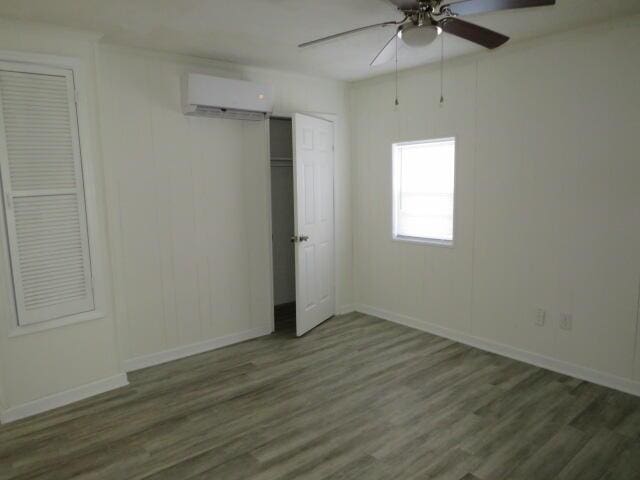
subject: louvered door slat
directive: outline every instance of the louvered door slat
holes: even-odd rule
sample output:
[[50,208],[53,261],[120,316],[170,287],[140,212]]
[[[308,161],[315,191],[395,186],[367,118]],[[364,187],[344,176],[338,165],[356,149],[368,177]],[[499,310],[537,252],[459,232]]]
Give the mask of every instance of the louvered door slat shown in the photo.
[[83,185],[72,72],[64,69],[53,70],[49,68],[5,68],[0,67],[0,132],[2,143],[0,163],[2,175],[15,294],[20,325],[30,324],[93,310],[94,305]]

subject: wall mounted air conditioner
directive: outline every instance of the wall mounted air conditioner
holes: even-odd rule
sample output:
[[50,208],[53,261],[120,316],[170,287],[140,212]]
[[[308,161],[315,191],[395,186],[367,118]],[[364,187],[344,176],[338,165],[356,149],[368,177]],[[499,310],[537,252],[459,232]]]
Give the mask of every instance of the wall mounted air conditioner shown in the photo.
[[185,115],[235,119],[240,120],[263,120],[266,114],[271,112],[273,108],[273,92],[270,86],[252,82],[222,78],[203,74],[189,73],[182,78],[182,93],[183,111]]

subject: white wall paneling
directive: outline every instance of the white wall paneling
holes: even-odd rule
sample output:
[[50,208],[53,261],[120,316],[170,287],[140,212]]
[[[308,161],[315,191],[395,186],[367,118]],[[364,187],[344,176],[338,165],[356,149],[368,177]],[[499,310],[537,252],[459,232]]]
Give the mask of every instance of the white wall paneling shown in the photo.
[[[341,83],[267,71],[248,69],[188,58],[103,46],[99,56],[101,119],[105,160],[108,165],[107,177],[116,277],[119,327],[123,358],[130,364],[165,352],[191,348],[217,339],[269,328],[272,324],[271,234],[269,141],[265,122],[243,122],[215,119],[185,117],[180,111],[179,80],[184,71],[195,71],[271,83],[276,89],[276,108],[280,111],[311,110],[336,112],[340,119],[341,147],[338,162],[344,176],[337,200],[341,212],[341,251],[338,260],[344,266],[336,276],[342,301],[351,304],[350,180],[346,148],[346,86]],[[303,93],[312,88],[317,94],[310,99]]]
[[[640,164],[637,160],[637,133],[640,129],[640,64],[637,53],[640,46],[640,20],[637,16],[510,46],[480,55],[446,62],[444,71],[445,105],[439,106],[439,68],[434,66],[403,72],[400,76],[400,107],[393,109],[393,77],[387,76],[357,83],[352,88],[351,106],[355,179],[355,270],[356,302],[368,309],[434,326],[591,371],[611,379],[640,380],[637,328],[638,280],[640,276]],[[389,177],[390,143],[444,136],[457,137],[456,244],[452,249],[394,243],[389,239],[391,181]],[[543,328],[533,325],[537,307],[548,310],[548,322]],[[558,328],[561,313],[573,314],[573,329],[568,332]]]
[[[118,239],[122,246],[122,298],[127,310],[122,322],[124,358],[131,359],[250,329],[252,323],[250,296],[249,227],[245,220],[248,199],[245,177],[244,144],[255,142],[265,145],[263,130],[246,132],[242,122],[213,119],[185,117],[180,111],[178,81],[185,68],[180,65],[110,52],[101,55],[101,93],[111,106],[103,110],[105,155],[113,171],[110,186],[117,195]],[[116,92],[120,93],[120,101],[113,101]]]

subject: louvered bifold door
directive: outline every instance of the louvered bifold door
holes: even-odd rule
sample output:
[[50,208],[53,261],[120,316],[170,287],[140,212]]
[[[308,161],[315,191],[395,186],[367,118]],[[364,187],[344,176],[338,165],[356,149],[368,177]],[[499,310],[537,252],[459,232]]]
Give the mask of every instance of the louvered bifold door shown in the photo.
[[26,325],[69,316],[94,309],[89,248],[75,98],[74,78],[71,70],[0,63],[0,161],[5,213],[15,297],[19,325]]

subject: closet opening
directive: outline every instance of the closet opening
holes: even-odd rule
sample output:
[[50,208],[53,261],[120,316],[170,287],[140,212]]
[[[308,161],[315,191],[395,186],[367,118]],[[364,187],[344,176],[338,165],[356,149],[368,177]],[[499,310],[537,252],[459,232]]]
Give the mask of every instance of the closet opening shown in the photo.
[[273,268],[274,318],[275,332],[289,332],[295,334],[296,328],[295,244],[291,241],[294,234],[294,195],[292,118],[270,117],[270,154],[271,188]]

